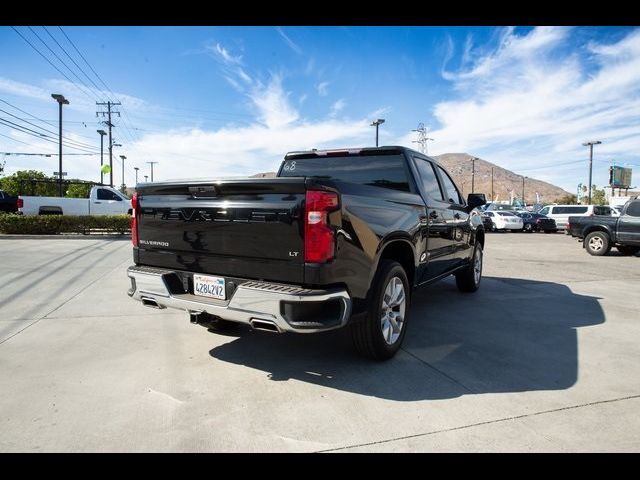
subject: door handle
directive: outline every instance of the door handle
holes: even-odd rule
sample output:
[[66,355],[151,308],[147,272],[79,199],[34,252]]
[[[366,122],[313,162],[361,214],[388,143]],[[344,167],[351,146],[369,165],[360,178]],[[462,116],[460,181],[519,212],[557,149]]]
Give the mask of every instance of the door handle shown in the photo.
[[433,219],[437,219],[438,218],[438,214],[437,211],[433,210],[435,211],[431,211],[429,215],[429,218]]
[[100,204],[103,202],[97,201],[95,201],[94,204]]
[[454,216],[455,219],[459,220],[461,218],[459,213],[455,213]]

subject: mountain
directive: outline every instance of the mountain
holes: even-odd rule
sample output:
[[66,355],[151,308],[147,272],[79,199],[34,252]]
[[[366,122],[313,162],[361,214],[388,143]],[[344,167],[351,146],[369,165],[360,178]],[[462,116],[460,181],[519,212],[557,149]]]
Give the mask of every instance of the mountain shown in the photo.
[[[484,160],[478,158],[475,162],[475,170],[474,193],[484,193],[488,199],[507,200],[511,198],[510,189],[518,199],[522,197],[523,176]],[[466,153],[448,153],[432,157],[442,164],[453,178],[458,187],[462,189],[464,197],[471,192],[472,176],[472,160],[473,156]],[[525,176],[524,188],[526,204],[536,203],[536,191],[538,194],[541,202],[550,203],[569,193],[561,188],[549,183]],[[493,168],[493,197],[491,186]]]
[[[522,176],[482,159],[476,159],[475,164],[475,170],[474,193],[484,193],[488,200],[510,200],[512,189],[515,197],[522,198]],[[440,162],[451,175],[458,187],[462,189],[463,197],[471,193],[472,173],[472,156],[466,153],[448,153],[432,157]],[[527,177],[525,177],[525,199],[528,204],[536,203],[536,191],[539,196],[540,202],[550,203],[569,193],[561,188],[546,182]],[[254,178],[271,178],[276,176],[276,172],[263,172],[250,176]],[[493,170],[493,197],[491,186],[492,168]]]

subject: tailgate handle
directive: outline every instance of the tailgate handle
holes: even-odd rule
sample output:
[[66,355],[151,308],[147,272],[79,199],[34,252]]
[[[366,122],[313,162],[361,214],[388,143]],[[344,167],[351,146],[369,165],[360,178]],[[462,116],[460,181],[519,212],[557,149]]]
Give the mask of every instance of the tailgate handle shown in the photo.
[[193,199],[194,198],[209,198],[218,196],[218,191],[216,187],[212,185],[208,186],[193,186],[189,187],[189,191]]

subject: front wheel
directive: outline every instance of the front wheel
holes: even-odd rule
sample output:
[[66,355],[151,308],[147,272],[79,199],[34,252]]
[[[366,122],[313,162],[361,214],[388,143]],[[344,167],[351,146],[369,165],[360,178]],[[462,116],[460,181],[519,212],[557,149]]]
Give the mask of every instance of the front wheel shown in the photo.
[[587,235],[584,240],[584,244],[585,248],[590,255],[597,256],[601,256],[605,255],[610,251],[611,247],[610,240],[608,234],[604,232],[600,231],[596,231]]
[[483,260],[483,251],[481,243],[476,243],[473,255],[470,264],[464,269],[455,274],[456,282],[458,289],[462,292],[474,292],[478,290],[481,281]]
[[640,251],[640,247],[636,246],[622,245],[616,247],[618,251],[624,255],[629,256],[635,255],[636,254]]
[[525,224],[523,228],[524,228],[524,231],[528,233],[532,233],[534,230],[532,224]]
[[354,346],[358,353],[366,357],[377,360],[385,360],[391,358],[399,350],[406,332],[409,314],[410,294],[410,285],[404,268],[398,263],[394,261],[382,259],[372,284],[368,301],[367,311],[362,318],[352,323],[350,327]]

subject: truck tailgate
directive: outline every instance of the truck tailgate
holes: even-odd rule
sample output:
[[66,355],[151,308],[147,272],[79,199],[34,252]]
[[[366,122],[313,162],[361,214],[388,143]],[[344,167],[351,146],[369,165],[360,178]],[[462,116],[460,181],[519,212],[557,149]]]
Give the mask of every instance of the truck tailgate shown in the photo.
[[223,276],[302,283],[304,266],[303,245],[305,184],[303,178],[266,178],[252,179],[155,183],[141,185],[138,189],[138,229],[139,247],[134,253],[136,263],[140,264]]

